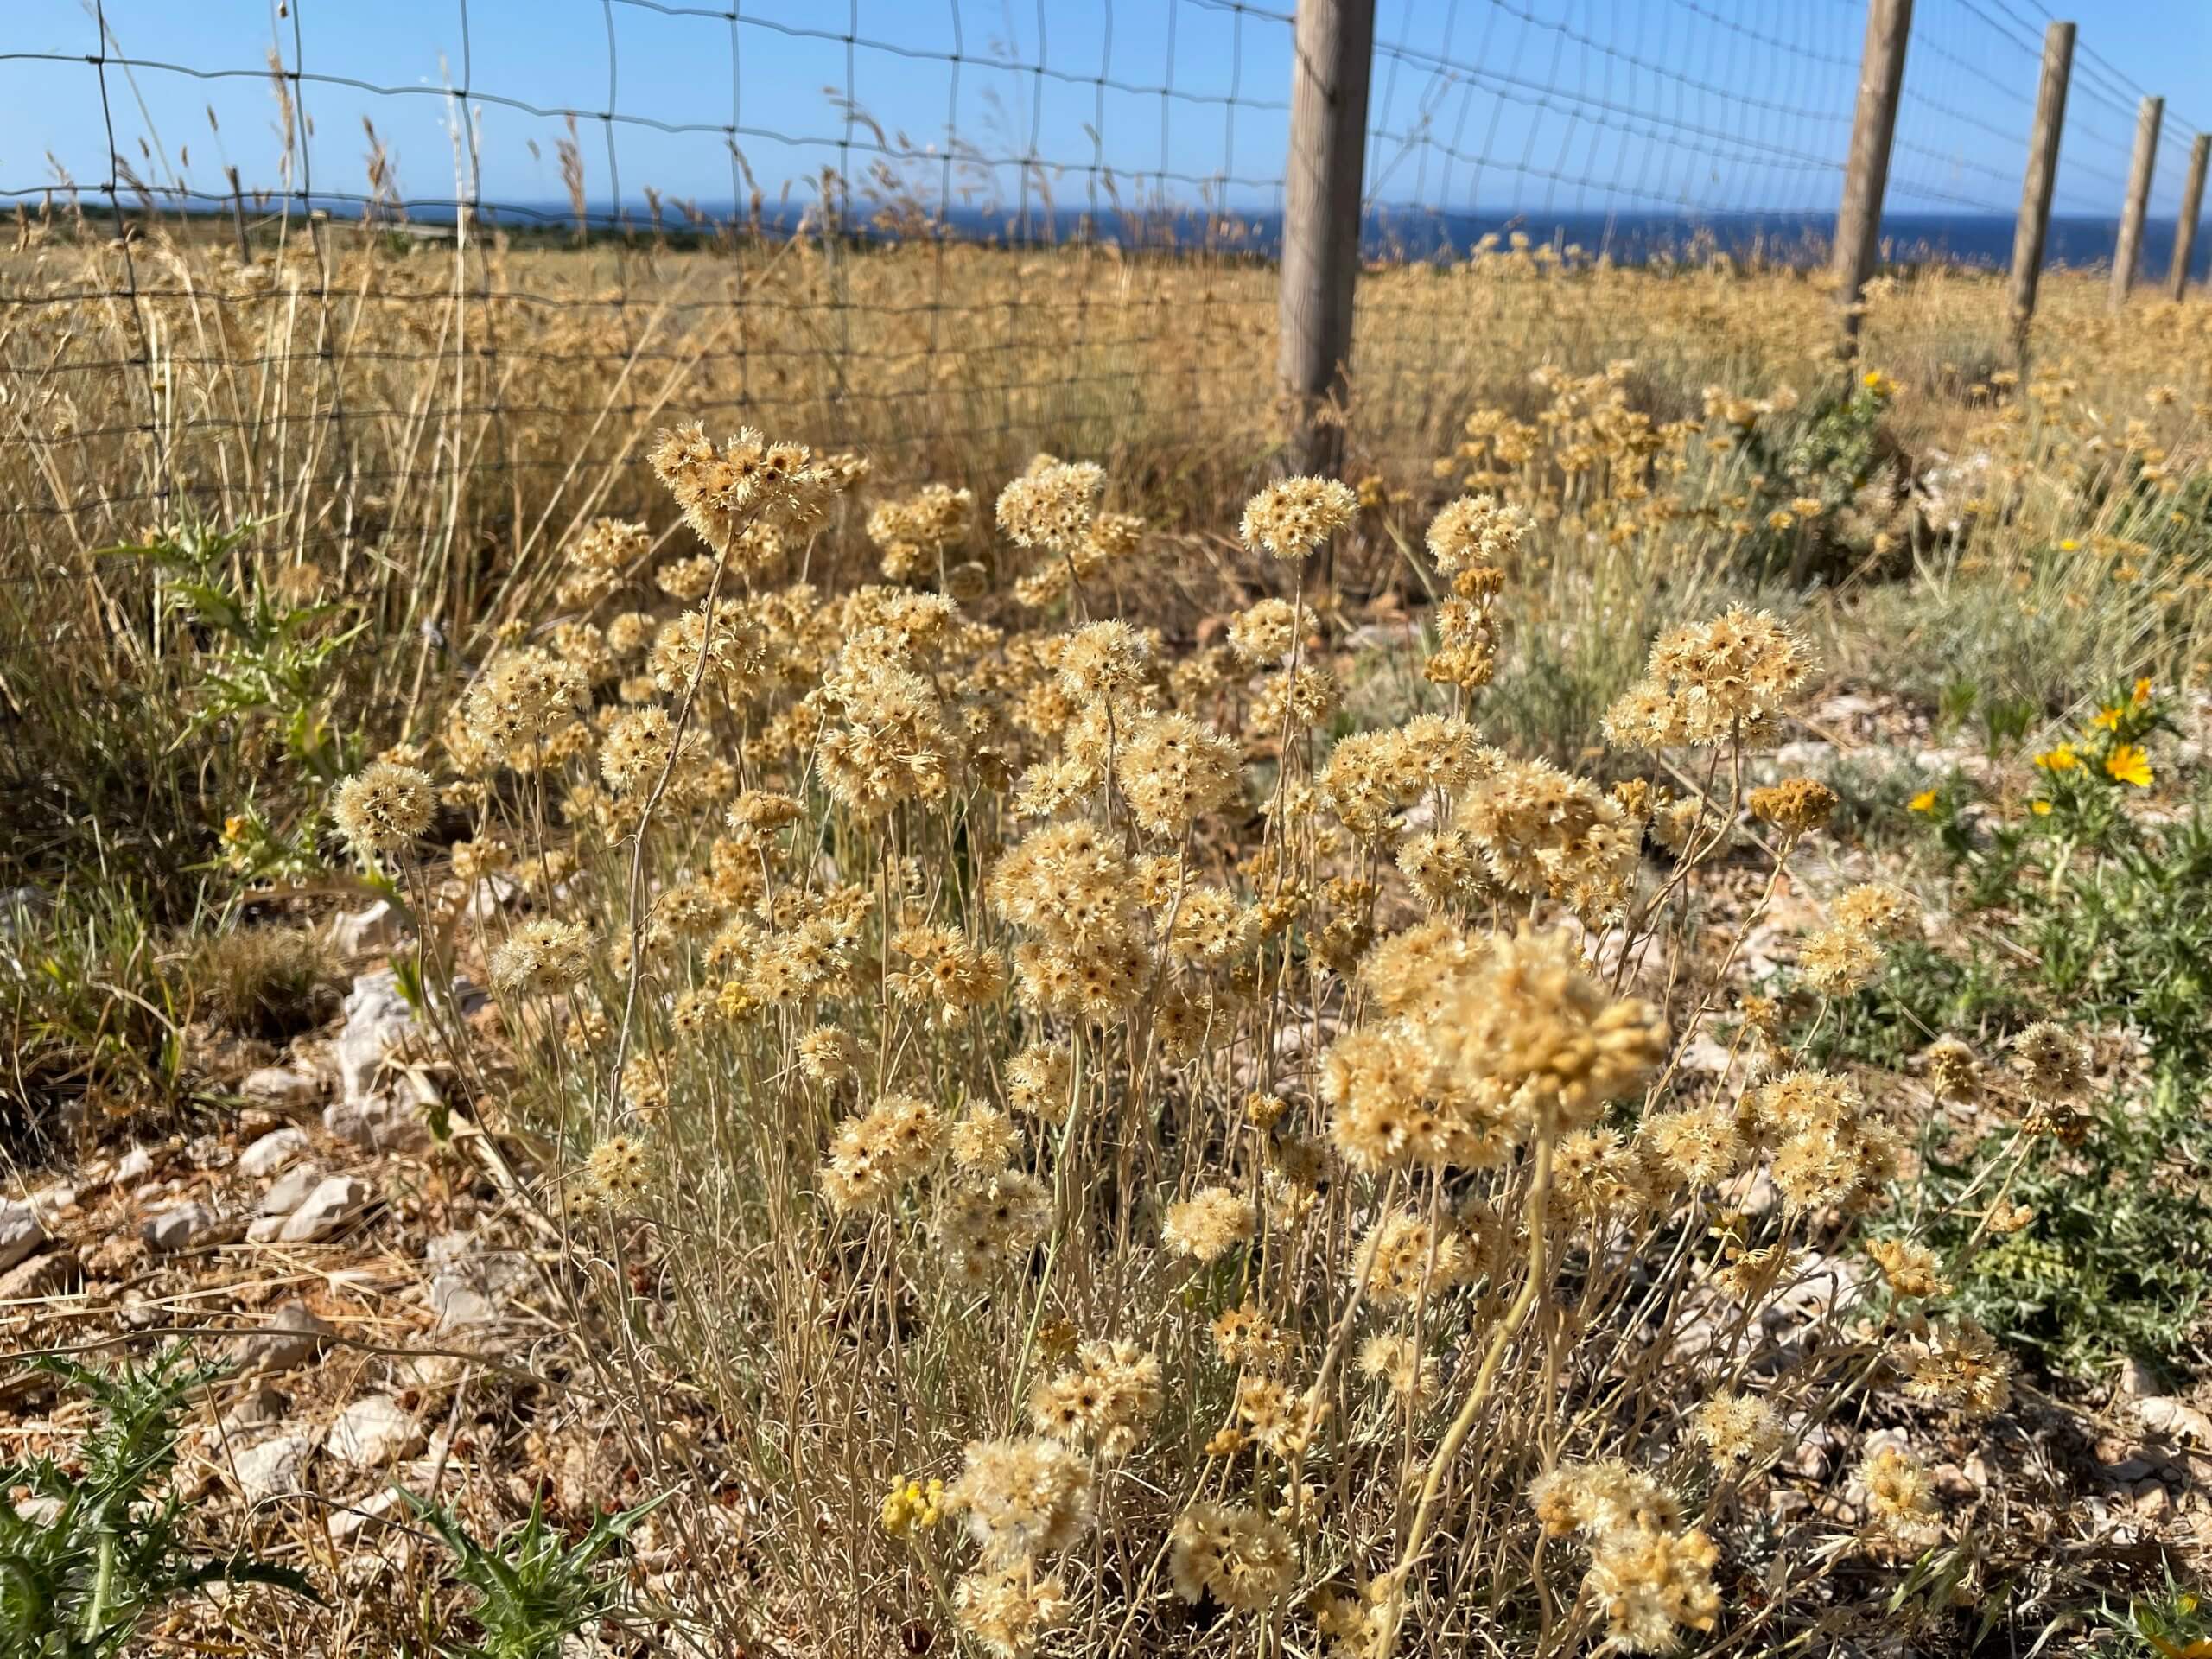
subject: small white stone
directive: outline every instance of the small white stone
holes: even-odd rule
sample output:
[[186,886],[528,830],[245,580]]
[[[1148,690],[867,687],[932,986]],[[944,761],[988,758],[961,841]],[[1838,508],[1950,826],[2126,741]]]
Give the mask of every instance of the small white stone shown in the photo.
[[269,1187],[256,1205],[256,1214],[264,1217],[289,1215],[303,1203],[322,1179],[321,1173],[311,1165],[302,1164],[292,1167]]
[[396,974],[389,970],[358,976],[344,1003],[345,1026],[335,1045],[343,1103],[357,1105],[380,1091],[386,1055],[416,1029],[413,1013],[399,990]]
[[331,1455],[357,1468],[378,1468],[412,1454],[424,1444],[423,1433],[415,1418],[390,1396],[374,1395],[359,1400],[346,1407],[332,1423],[325,1444]]
[[390,946],[400,938],[401,925],[398,912],[389,901],[380,899],[360,911],[340,915],[333,923],[329,935],[333,948],[342,957],[359,956]]
[[217,1219],[213,1211],[197,1201],[168,1207],[149,1217],[142,1225],[142,1235],[149,1245],[156,1251],[172,1252],[188,1248],[213,1227]]
[[2169,1440],[2202,1447],[2212,1447],[2212,1420],[2201,1411],[2171,1397],[2154,1396],[2138,1401],[2138,1412],[2143,1422],[2151,1431]]
[[126,1187],[146,1179],[152,1173],[154,1154],[150,1147],[141,1146],[134,1147],[124,1156],[116,1167],[113,1179],[116,1185]]
[[352,1176],[336,1175],[322,1179],[290,1215],[277,1236],[285,1243],[307,1243],[322,1240],[339,1231],[357,1215],[371,1197],[368,1184]]
[[276,1436],[241,1450],[230,1459],[229,1473],[241,1495],[250,1501],[258,1501],[301,1490],[315,1442],[310,1433],[297,1433]]
[[0,1272],[10,1268],[45,1245],[50,1236],[29,1206],[11,1202],[0,1204]]
[[303,1130],[289,1126],[273,1130],[257,1140],[239,1155],[237,1166],[238,1173],[249,1179],[261,1179],[271,1176],[304,1153],[308,1142]]
[[365,1497],[353,1504],[329,1511],[327,1524],[332,1539],[341,1542],[350,1540],[372,1523],[380,1522],[402,1505],[403,1501],[396,1489],[387,1487]]
[[333,1328],[300,1302],[290,1302],[279,1308],[264,1328],[237,1344],[235,1353],[241,1372],[251,1373],[287,1370],[305,1363],[322,1349],[323,1339],[333,1333]]

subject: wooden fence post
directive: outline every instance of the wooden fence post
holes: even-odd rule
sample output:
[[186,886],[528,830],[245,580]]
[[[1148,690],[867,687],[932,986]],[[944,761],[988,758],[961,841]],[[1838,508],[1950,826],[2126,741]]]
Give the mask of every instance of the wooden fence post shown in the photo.
[[2116,245],[2109,302],[2115,311],[2123,306],[2132,286],[2139,258],[2143,227],[2154,168],[2164,104],[2162,97],[2146,96],[2141,102],[2126,197]]
[[2075,35],[2075,22],[2053,21],[2045,34],[2039,86],[2011,267],[2011,312],[2016,359],[2024,365],[2030,327],[2035,307],[2048,230]]
[[2170,296],[2177,302],[2184,296],[2200,214],[2209,157],[2212,157],[2212,133],[2199,133],[2194,143],[2177,226],[2176,242],[2169,277]]
[[1279,295],[1279,376],[1290,415],[1287,465],[1295,472],[1332,475],[1343,461],[1343,427],[1319,418],[1326,406],[1346,393],[1355,286],[1360,263],[1362,188],[1374,29],[1375,0],[1297,0],[1294,30],[1293,79]]
[[1862,291],[1876,266],[1879,246],[1880,220],[1911,19],[1912,0],[1870,0],[1856,110],[1838,218],[1834,256],[1843,357],[1847,360],[1856,355]]

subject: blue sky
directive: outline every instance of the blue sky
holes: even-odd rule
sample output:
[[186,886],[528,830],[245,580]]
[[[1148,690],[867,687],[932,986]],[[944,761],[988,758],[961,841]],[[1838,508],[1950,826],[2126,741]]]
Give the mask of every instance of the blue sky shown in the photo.
[[[588,197],[637,202],[645,186],[719,209],[756,180],[769,200],[810,200],[820,169],[838,168],[864,190],[871,168],[887,167],[924,203],[1011,210],[1048,192],[1063,206],[1164,197],[1265,210],[1279,205],[1290,57],[1287,0],[104,0],[110,53],[145,63],[91,65],[99,39],[89,3],[8,0],[0,8],[0,185],[20,195],[68,177],[86,187],[105,182],[108,118],[131,172],[150,182],[216,193],[234,165],[248,187],[365,191],[367,117],[393,158],[403,195],[449,200],[457,191],[452,88],[466,86],[479,137],[475,192],[489,201],[555,206],[565,200],[558,148],[575,111]],[[1456,209],[1644,213],[1832,208],[1849,123],[1865,11],[1858,0],[1379,0],[1368,188],[1376,202]],[[2035,0],[1919,0],[1889,204],[1893,213],[2010,213],[2015,205],[2045,9]],[[2195,0],[2098,0],[2076,9],[2082,36],[2057,194],[2061,213],[2114,213],[2140,91],[2170,96],[2154,211],[2172,212],[2194,124],[2212,120],[2212,9]],[[298,94],[313,129],[302,166],[285,176],[267,62],[272,50],[303,79]]]

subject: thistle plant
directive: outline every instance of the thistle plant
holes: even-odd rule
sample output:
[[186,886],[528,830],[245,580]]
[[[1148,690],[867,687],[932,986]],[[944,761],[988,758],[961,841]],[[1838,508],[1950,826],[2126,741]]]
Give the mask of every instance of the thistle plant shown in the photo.
[[212,1584],[264,1584],[302,1595],[312,1594],[300,1573],[238,1552],[219,1559],[198,1554],[183,1536],[187,1505],[174,1491],[162,1490],[176,1461],[180,1417],[188,1402],[221,1374],[221,1368],[197,1363],[186,1345],[178,1343],[155,1357],[105,1373],[60,1357],[41,1357],[27,1363],[89,1399],[98,1421],[66,1462],[49,1456],[0,1469],[0,1491],[29,1490],[28,1503],[0,1505],[0,1628],[8,1652],[46,1659],[99,1659],[124,1651],[146,1619],[178,1599]]

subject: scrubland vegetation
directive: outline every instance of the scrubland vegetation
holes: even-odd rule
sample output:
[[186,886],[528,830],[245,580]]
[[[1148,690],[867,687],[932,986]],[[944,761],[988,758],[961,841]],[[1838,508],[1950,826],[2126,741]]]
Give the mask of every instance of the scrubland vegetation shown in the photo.
[[[2144,300],[2114,316],[2089,275],[2053,274],[2023,365],[1992,276],[1933,268],[1881,278],[1847,364],[1817,279],[1711,258],[1634,271],[1511,245],[1364,278],[1342,479],[1275,476],[1271,272],[1243,260],[931,246],[533,250],[391,245],[325,225],[255,257],[149,237],[123,251],[28,225],[4,264],[8,464],[0,474],[0,1016],[10,1028],[3,1129],[37,1240],[3,1290],[15,1352],[69,1357],[16,1379],[0,1618],[27,1650],[721,1654],[2194,1653],[2206,1526],[2212,839],[2203,816],[2212,666],[2212,310]],[[365,1386],[412,1423],[384,1459],[334,1425],[265,1481],[240,1349],[279,1288],[304,1298],[336,1363],[283,1383],[290,1414],[321,1423]],[[264,1137],[294,1133],[361,1189],[329,1230],[260,1201]],[[461,1319],[455,1251],[518,1264]],[[71,1459],[103,1471],[97,1500],[67,1497]]]

